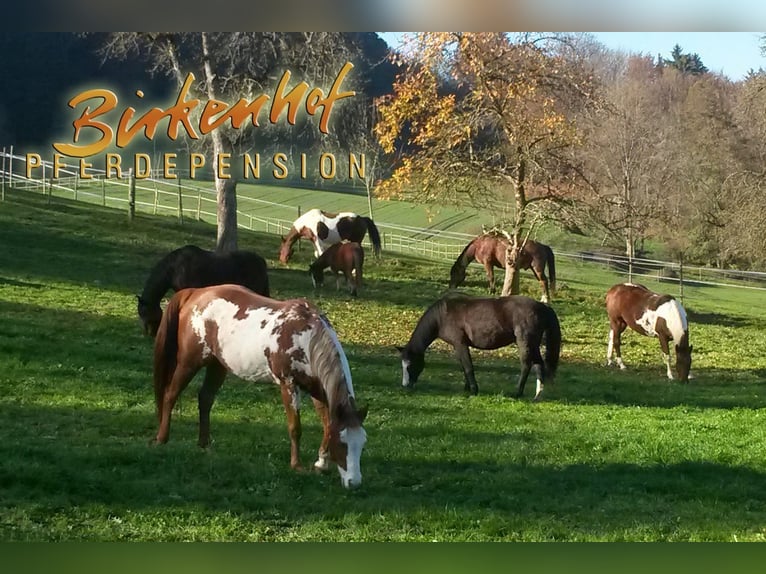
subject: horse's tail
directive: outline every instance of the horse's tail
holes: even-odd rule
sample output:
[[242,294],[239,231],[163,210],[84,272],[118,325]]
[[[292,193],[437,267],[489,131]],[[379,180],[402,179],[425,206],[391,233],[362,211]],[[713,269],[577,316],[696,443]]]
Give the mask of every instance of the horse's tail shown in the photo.
[[465,279],[465,270],[473,258],[473,251],[469,252],[470,249],[474,247],[474,242],[477,240],[475,239],[470,241],[462,251],[452,266],[450,272],[450,281],[449,288],[453,289],[461,285]]
[[182,290],[172,297],[167,306],[155,338],[153,380],[157,415],[161,420],[165,392],[175,370],[178,350],[179,313],[182,302],[187,298],[186,290]]
[[547,253],[547,261],[550,279],[549,283],[551,292],[555,292],[556,288],[556,280],[555,259],[553,251],[549,246],[545,245],[546,255]]
[[547,324],[545,328],[546,348],[544,359],[546,376],[552,378],[555,376],[558,366],[562,341],[560,325],[558,318],[553,308],[546,305],[541,306],[544,308],[545,320]]
[[367,227],[373,247],[373,250],[376,257],[380,256],[381,250],[381,238],[377,227],[371,218],[364,216],[360,216],[362,220],[366,223]]

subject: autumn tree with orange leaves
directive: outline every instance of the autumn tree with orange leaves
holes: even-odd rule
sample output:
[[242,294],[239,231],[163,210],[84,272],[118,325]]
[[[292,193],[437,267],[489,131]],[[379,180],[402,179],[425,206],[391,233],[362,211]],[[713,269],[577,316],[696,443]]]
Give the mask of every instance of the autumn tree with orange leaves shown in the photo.
[[575,118],[595,104],[592,79],[562,36],[518,35],[499,33],[419,33],[410,37],[399,59],[402,71],[395,85],[394,97],[381,107],[376,133],[386,153],[405,150],[391,177],[382,183],[378,193],[384,197],[403,197],[424,203],[485,205],[512,204],[514,213],[500,226],[509,239],[503,295],[518,293],[517,255],[541,215],[553,212],[576,183],[578,168],[572,161],[572,148],[581,142]]

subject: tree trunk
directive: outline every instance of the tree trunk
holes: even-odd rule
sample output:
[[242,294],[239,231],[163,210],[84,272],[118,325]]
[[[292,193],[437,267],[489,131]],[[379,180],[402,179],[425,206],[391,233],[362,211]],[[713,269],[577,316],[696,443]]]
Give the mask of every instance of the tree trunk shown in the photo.
[[[227,252],[236,250],[238,244],[237,213],[236,180],[232,178],[228,179],[219,178],[218,164],[222,153],[232,154],[231,144],[227,139],[225,142],[219,130],[213,130],[210,134],[213,144],[214,160],[214,179],[217,197],[217,242],[216,249],[221,252]],[[206,33],[201,33],[204,64],[205,80],[208,98],[212,100],[217,100],[214,84],[215,76],[212,69]]]
[[505,277],[501,296],[520,294],[520,279],[518,271],[518,254],[521,248],[521,234],[525,223],[527,202],[525,190],[526,163],[521,146],[517,150],[519,157],[516,179],[514,183],[515,191],[515,215],[512,235],[509,239],[509,246],[506,252]]

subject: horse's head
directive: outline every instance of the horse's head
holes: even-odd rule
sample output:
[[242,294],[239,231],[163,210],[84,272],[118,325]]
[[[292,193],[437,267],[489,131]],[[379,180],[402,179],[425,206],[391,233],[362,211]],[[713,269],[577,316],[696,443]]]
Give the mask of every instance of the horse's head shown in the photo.
[[412,351],[407,347],[396,347],[400,354],[402,362],[402,386],[405,388],[412,388],[417,381],[424,368],[424,353],[416,353]]
[[450,273],[450,277],[449,288],[454,289],[462,285],[465,280],[466,276],[466,268],[460,265],[457,261],[452,267]]
[[324,270],[320,264],[316,261],[310,265],[309,270],[309,274],[311,277],[314,288],[323,286],[324,280]]
[[287,264],[289,260],[292,256],[293,252],[292,242],[286,237],[282,237],[282,242],[280,247],[279,256],[279,261],[283,264]]
[[678,380],[683,383],[688,382],[692,358],[692,354],[693,346],[684,343],[675,346],[676,358],[676,372]]
[[139,295],[137,295],[137,311],[142,324],[142,329],[145,335],[154,337],[158,331],[162,318],[162,310],[159,303],[153,304],[148,302]]
[[341,404],[336,407],[336,412],[330,427],[329,453],[331,459],[337,466],[342,484],[346,488],[357,487],[361,485],[362,477],[360,462],[361,455],[367,439],[366,432],[362,425],[367,414],[367,406],[356,409],[352,398],[348,403]]

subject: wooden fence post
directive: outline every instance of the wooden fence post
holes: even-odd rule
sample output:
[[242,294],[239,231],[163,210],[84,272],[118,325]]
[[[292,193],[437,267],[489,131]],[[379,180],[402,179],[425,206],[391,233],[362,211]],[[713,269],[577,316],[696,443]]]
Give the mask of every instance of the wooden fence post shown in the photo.
[[105,187],[106,177],[106,173],[104,173],[101,183],[102,201],[102,206],[106,206],[106,194]]
[[181,177],[179,173],[178,180],[178,215],[179,223],[183,225],[183,209],[182,192],[182,188]]
[[135,215],[135,206],[136,184],[135,176],[131,167],[129,173],[129,186],[128,209],[128,218],[129,222],[133,222]]
[[[299,234],[298,241],[298,251],[302,251],[302,240],[300,235]],[[301,209],[300,204],[297,209],[298,211],[298,217],[302,216],[301,215]]]
[[6,176],[5,178],[6,158],[6,149],[4,145],[2,153],[2,172],[0,173],[1,181],[1,197],[3,202],[5,199],[5,184]]
[[199,221],[201,217],[201,191],[198,190],[198,198],[196,216],[197,221]]
[[679,254],[679,291],[680,301],[683,306],[684,300],[684,269],[683,254]]
[[77,172],[76,174],[75,172],[75,177],[74,196],[74,200],[77,201],[78,199],[79,178],[79,172]]
[[152,178],[152,180],[154,187],[154,199],[153,214],[155,215],[157,214],[158,204],[158,190],[157,183],[156,179]]
[[9,189],[13,187],[13,145],[10,146],[9,163]]

